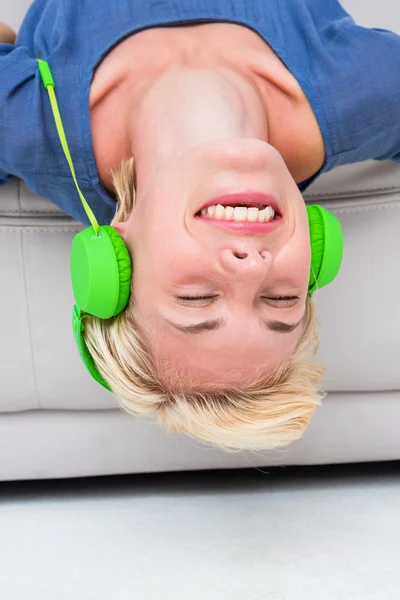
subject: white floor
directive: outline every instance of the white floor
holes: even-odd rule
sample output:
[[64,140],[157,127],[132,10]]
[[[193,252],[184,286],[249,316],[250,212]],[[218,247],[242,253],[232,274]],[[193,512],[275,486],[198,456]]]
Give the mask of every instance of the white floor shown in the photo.
[[268,475],[257,471],[212,472],[41,482],[0,483],[0,599],[5,600],[320,600],[396,600],[400,594],[400,462],[368,466],[270,470]]

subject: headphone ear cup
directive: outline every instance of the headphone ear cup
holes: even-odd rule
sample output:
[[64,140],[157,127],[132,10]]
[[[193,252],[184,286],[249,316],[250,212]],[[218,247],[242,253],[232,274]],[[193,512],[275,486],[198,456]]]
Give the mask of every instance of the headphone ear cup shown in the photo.
[[308,288],[310,293],[332,282],[338,274],[342,262],[344,241],[342,229],[339,221],[336,216],[321,206],[317,205],[307,205],[307,210],[309,223],[311,250],[311,261],[309,285]]
[[131,292],[132,274],[132,262],[129,252],[125,243],[118,231],[111,226],[103,226],[103,229],[107,231],[113,245],[118,266],[119,278],[119,297],[116,309],[113,316],[116,316],[122,312],[127,306]]
[[73,291],[76,303],[80,310],[102,319],[107,319],[117,315],[126,307],[130,295],[132,271],[131,259],[127,248],[119,233],[110,226],[101,226],[98,231],[97,236],[92,226],[75,235],[71,251],[71,275]]

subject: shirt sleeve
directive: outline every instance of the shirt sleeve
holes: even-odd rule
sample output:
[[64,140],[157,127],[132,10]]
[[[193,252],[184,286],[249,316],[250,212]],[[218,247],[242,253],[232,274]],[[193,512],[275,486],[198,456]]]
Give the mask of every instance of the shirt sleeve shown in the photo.
[[37,66],[37,62],[30,54],[27,48],[19,47],[9,44],[0,44],[0,184],[4,183],[14,175],[22,176],[24,165],[18,164],[26,138],[29,133],[26,129],[27,124],[20,111],[22,105],[26,105],[23,112],[25,116],[28,112]]
[[[383,149],[376,158],[376,160],[390,160],[400,163],[400,121],[399,117],[400,97],[400,35],[390,30],[378,28],[374,28],[370,30],[376,35],[380,35],[385,41],[387,45],[385,46],[387,63],[387,69],[386,78],[382,78],[382,86],[386,91],[386,103],[377,106],[375,110],[384,112],[386,119],[386,127],[381,134],[385,141],[381,145]],[[377,78],[379,84],[380,79]]]

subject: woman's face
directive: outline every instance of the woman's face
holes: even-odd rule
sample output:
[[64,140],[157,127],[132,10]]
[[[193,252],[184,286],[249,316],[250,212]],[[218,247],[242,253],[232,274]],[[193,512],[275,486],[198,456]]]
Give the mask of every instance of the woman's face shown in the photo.
[[[134,291],[137,310],[146,333],[154,340],[152,352],[159,364],[169,363],[188,373],[204,386],[217,388],[246,382],[256,369],[266,375],[284,361],[294,350],[301,336],[310,269],[310,248],[308,219],[304,201],[280,154],[268,143],[251,139],[212,141],[191,149],[168,163],[138,190],[137,202],[128,221],[115,225],[127,243],[134,260]],[[224,195],[247,193],[250,202],[254,193],[270,194],[275,197],[280,217],[272,230],[263,232],[229,231],[217,227],[215,221],[199,216],[200,209],[214,199]]]

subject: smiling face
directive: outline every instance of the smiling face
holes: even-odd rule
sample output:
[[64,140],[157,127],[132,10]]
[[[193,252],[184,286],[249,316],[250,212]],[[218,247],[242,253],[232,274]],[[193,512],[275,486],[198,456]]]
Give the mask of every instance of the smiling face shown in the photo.
[[[189,374],[203,386],[211,389],[244,384],[256,370],[266,374],[272,371],[293,353],[301,336],[310,269],[310,248],[308,219],[304,201],[280,154],[268,143],[251,139],[212,141],[191,149],[165,164],[145,186],[138,190],[137,201],[128,222],[113,224],[125,240],[134,259],[134,292],[136,308],[145,331],[155,342],[152,348],[153,358],[160,364],[176,365],[181,372]],[[253,228],[237,223],[227,228],[219,227],[227,222],[224,216],[220,223],[201,214],[201,209],[215,199],[239,193],[244,203],[261,203],[260,194],[270,194],[275,200],[276,216],[273,222]],[[223,204],[228,205],[230,200],[225,197]]]

